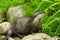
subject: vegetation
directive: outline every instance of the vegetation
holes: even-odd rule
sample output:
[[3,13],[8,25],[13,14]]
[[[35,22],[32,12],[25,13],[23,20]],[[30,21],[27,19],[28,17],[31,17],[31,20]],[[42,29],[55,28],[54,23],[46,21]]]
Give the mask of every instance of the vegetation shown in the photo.
[[[7,7],[9,6],[10,8],[10,6],[23,5],[25,12],[24,16],[25,15],[26,16],[30,16],[30,17],[37,11],[43,11],[45,15],[44,16],[41,21],[42,23],[42,32],[49,34],[51,36],[59,36],[60,34],[60,1],[58,0],[0,0],[0,11],[4,11],[2,12],[6,11]],[[0,19],[1,21],[1,17]],[[3,20],[3,19],[2,18],[2,20]]]

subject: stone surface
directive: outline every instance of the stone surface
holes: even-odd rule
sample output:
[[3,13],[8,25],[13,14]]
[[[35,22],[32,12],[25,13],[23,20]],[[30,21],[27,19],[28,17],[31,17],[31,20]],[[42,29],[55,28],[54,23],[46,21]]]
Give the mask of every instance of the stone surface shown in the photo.
[[60,38],[55,36],[51,38],[53,38],[53,40],[60,40]]
[[[8,40],[22,40],[18,37],[13,37],[15,38],[9,37]],[[0,40],[3,40],[5,37],[6,36],[0,35]]]
[[[5,36],[1,35],[0,36],[0,40],[4,40]],[[15,40],[13,38],[9,37],[8,40]]]
[[[35,34],[30,35],[32,34],[26,36],[21,39],[18,37],[13,37],[15,38],[9,37],[8,40],[60,40],[60,38],[58,37],[51,37],[46,34],[42,33],[33,33]],[[0,35],[0,40],[3,40],[5,37],[6,36]]]
[[37,33],[23,37],[23,39],[21,40],[58,40],[51,37],[46,34],[42,33]]
[[0,34],[6,33],[10,28],[11,26],[12,25],[8,22],[4,22],[0,24]]
[[10,37],[9,36],[8,40],[16,40],[14,39]]
[[16,40],[23,40],[18,37],[13,38]]
[[0,36],[0,40],[3,40],[5,36],[1,35]]
[[16,18],[22,17],[24,12],[22,6],[14,6],[16,7],[11,7],[8,9],[7,16],[9,20],[9,21],[13,23]]

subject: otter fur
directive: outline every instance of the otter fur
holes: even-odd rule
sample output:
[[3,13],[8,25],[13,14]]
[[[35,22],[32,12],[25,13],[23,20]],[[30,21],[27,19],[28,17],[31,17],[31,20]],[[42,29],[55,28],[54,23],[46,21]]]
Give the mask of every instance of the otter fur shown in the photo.
[[42,23],[39,23],[39,21],[44,14],[42,12],[38,12],[36,13],[31,17],[23,17],[16,19],[16,20],[10,30],[8,31],[6,36],[4,40],[7,40],[9,36],[11,36],[13,34],[19,36],[21,38],[25,35],[32,34],[30,33],[35,33],[40,31],[41,33],[42,29],[42,28],[40,24]]

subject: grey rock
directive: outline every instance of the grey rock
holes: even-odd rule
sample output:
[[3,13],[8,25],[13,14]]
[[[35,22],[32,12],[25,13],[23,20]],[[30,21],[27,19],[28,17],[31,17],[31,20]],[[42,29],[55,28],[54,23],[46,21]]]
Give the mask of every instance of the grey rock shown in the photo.
[[53,38],[53,40],[60,40],[60,38],[56,36],[55,36],[51,38]]
[[23,40],[18,37],[13,38],[16,40]]
[[53,40],[55,39],[51,37],[46,34],[42,33],[34,33],[34,34],[23,37],[22,40]]
[[23,13],[24,13],[22,6],[16,6],[14,7],[10,7],[8,10],[7,14],[7,18],[9,18],[9,21],[13,23],[15,19],[20,18],[18,17],[23,17]]
[[4,22],[0,24],[0,34],[6,33],[10,28],[11,26],[12,25],[8,22]]
[[9,36],[8,40],[16,40],[14,39],[10,37]]
[[3,40],[5,36],[1,35],[0,36],[0,40]]
[[[9,37],[8,36],[8,40],[22,40],[18,37],[13,37],[15,38]],[[0,40],[4,40],[5,36],[1,35],[0,36]]]
[[[36,33],[32,34],[31,36],[31,34],[27,36],[26,36],[21,39],[18,37],[13,37],[15,38],[9,37],[8,36],[8,40],[60,40],[60,38],[58,37],[51,37],[46,34],[42,33]],[[3,40],[5,37],[6,36],[0,35],[0,40]]]
[[[0,36],[0,40],[4,40],[5,36],[1,35]],[[8,40],[15,40],[13,38],[9,37]]]

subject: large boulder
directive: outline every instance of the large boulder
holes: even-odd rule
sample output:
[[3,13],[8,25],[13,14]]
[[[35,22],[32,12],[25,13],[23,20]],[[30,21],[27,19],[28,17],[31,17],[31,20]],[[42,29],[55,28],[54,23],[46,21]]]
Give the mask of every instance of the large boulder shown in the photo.
[[[31,35],[28,35],[24,37],[21,39],[18,37],[13,37],[15,38],[9,37],[8,36],[8,40],[60,40],[60,38],[58,37],[51,37],[46,34],[42,33],[35,33]],[[0,40],[3,40],[5,37],[6,36],[0,35]]]
[[8,22],[4,22],[0,24],[0,34],[6,33],[10,28],[11,26],[12,25]]
[[34,33],[34,34],[23,37],[22,40],[58,40],[55,38],[53,38],[47,35],[48,34],[40,33]]
[[8,9],[7,16],[8,22],[9,20],[12,24],[17,18],[22,17],[23,17],[23,13],[24,13],[22,6],[14,6],[16,7],[11,7]]

